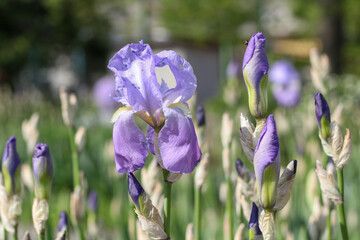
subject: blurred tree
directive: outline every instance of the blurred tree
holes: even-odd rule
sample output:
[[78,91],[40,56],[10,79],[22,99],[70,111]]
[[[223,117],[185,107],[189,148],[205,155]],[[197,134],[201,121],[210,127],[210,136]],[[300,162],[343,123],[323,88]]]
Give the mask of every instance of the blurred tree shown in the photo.
[[91,65],[94,61],[97,63],[101,62],[101,68],[105,61],[108,45],[108,37],[109,25],[105,17],[100,14],[98,10],[101,0],[79,0],[75,1],[67,0],[18,0],[14,1],[8,0],[2,0],[0,6],[0,84],[6,83],[13,87],[19,72],[25,66],[32,68],[36,68],[45,67],[52,64],[52,61],[61,53],[69,54],[74,51],[81,49],[86,53],[86,59]]

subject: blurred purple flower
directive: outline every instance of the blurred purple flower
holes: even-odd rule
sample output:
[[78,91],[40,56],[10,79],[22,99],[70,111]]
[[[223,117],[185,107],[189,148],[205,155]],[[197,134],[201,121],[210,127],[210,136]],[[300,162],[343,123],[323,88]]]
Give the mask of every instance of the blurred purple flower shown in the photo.
[[233,78],[238,78],[239,73],[240,69],[240,64],[238,60],[239,59],[234,58],[232,59],[231,59],[227,66],[226,73],[228,79]]
[[295,106],[300,102],[301,96],[301,79],[299,74],[290,61],[283,60],[277,62],[273,64],[269,71],[269,81],[273,83],[272,92],[275,99],[280,106],[287,107],[291,107]]
[[276,129],[276,124],[273,115],[269,115],[267,119],[266,123],[261,133],[258,143],[254,152],[254,167],[257,183],[258,199],[259,197],[260,205],[265,209],[272,209],[275,204],[276,200],[277,192],[277,186],[279,178],[281,161],[280,154],[279,141]]
[[48,145],[43,143],[38,143],[35,149],[33,159],[33,169],[35,181],[35,192],[37,197],[41,199],[47,199],[50,197],[52,180],[53,178],[53,167]]
[[19,171],[20,167],[20,160],[16,147],[16,138],[12,136],[7,142],[5,147],[3,156],[2,161],[2,168],[0,168],[2,171],[4,179],[4,183],[7,194],[10,195],[14,194],[19,191],[20,187]]
[[91,190],[89,194],[88,201],[88,205],[90,210],[94,212],[97,212],[98,208],[98,196],[96,191],[95,190]]
[[105,76],[101,78],[94,84],[93,89],[93,95],[97,105],[100,109],[107,109],[111,110],[115,109],[116,105],[110,96],[114,96],[115,93],[114,88],[114,80],[113,76]]
[[262,33],[257,33],[252,36],[249,42],[244,56],[243,63],[243,74],[246,85],[247,86],[249,102],[249,106],[251,114],[256,118],[261,118],[265,116],[267,109],[267,79],[265,76],[268,72],[269,66],[265,50],[265,45],[266,39]]
[[[168,171],[182,173],[191,173],[200,160],[201,154],[198,144],[193,123],[186,102],[194,94],[197,84],[191,65],[174,51],[163,51],[154,55],[149,45],[142,42],[138,44],[129,44],[118,51],[109,62],[108,68],[115,73],[115,91],[117,96],[113,99],[122,103],[125,107],[119,109],[113,116],[114,125],[113,134],[116,167],[119,174],[133,172],[143,167],[150,149],[147,139],[152,140],[156,137],[162,161],[158,163]],[[169,67],[175,78],[177,84],[175,88],[169,89],[164,80],[159,85],[155,72],[155,67]],[[134,113],[149,125],[146,138],[134,121]]]

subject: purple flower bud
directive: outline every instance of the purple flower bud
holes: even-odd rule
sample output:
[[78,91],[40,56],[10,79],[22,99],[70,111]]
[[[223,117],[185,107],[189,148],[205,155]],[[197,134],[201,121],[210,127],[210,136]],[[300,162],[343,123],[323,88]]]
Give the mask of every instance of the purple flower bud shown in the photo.
[[320,92],[317,92],[315,96],[315,111],[318,123],[320,129],[320,133],[324,139],[327,139],[330,135],[330,125],[331,121],[330,114],[330,110],[328,104],[323,96]]
[[260,235],[262,234],[260,229],[259,226],[258,221],[259,211],[257,206],[253,201],[251,214],[250,216],[249,225],[248,227],[250,231],[250,235],[249,237],[251,240],[254,236],[258,235]]
[[35,180],[35,193],[38,198],[43,199],[48,199],[50,195],[51,191],[51,187],[53,176],[53,168],[49,150],[48,145],[43,143],[39,143],[35,148],[33,159],[33,169]]
[[235,163],[237,173],[240,178],[245,179],[248,177],[248,170],[240,158],[238,158]]
[[284,60],[274,63],[270,69],[269,74],[269,81],[273,82],[272,92],[275,99],[280,106],[287,107],[291,107],[296,106],[299,102],[301,98],[301,79],[299,74],[291,62]]
[[252,36],[249,42],[244,56],[243,63],[243,74],[244,78],[247,88],[248,92],[249,106],[251,114],[256,118],[263,118],[267,111],[267,79],[265,75],[268,73],[269,66],[265,50],[265,45],[266,39],[262,33],[257,33]]
[[92,190],[89,195],[88,200],[88,205],[90,210],[94,212],[97,212],[98,208],[98,196],[96,191],[94,190]]
[[58,224],[58,231],[61,232],[64,228],[68,228],[68,219],[66,211],[62,211],[60,214]]
[[198,125],[198,127],[201,127],[205,125],[206,121],[205,114],[205,110],[203,106],[204,105],[199,105],[201,106],[198,106],[196,114],[196,118]]
[[4,179],[4,183],[7,194],[10,195],[20,192],[21,187],[20,186],[20,159],[16,149],[16,138],[14,137],[10,137],[10,138],[7,142],[4,150],[4,154],[2,160],[2,171]]
[[254,166],[257,183],[257,189],[259,201],[261,206],[265,209],[271,210],[274,206],[276,202],[277,192],[277,185],[279,180],[280,170],[280,165],[281,161],[280,156],[279,140],[277,134],[275,121],[273,115],[269,115],[269,116],[259,138],[258,144],[254,152]]
[[128,176],[128,187],[130,196],[138,209],[141,210],[140,204],[141,200],[141,195],[145,192],[144,190],[136,178],[133,173],[129,173]]

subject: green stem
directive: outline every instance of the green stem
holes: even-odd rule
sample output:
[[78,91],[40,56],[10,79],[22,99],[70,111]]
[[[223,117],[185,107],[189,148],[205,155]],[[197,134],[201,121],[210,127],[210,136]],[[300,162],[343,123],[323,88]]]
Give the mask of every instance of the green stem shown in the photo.
[[45,235],[46,236],[45,232],[45,228],[42,232],[41,230],[39,237],[38,235],[38,240],[45,240],[46,239]]
[[170,173],[166,170],[163,170],[164,180],[164,229],[170,240],[171,227],[170,229],[171,223],[171,191],[172,183],[170,182],[166,182],[167,176]]
[[14,234],[10,234],[12,235],[12,239],[15,240],[19,239],[18,238],[18,233],[17,235],[18,229],[18,225],[16,224],[14,228]]
[[79,226],[77,226],[76,230],[78,238],[78,240],[85,240],[85,236],[83,232],[81,227]]
[[228,175],[226,182],[227,180],[227,196],[226,209],[228,218],[229,230],[228,238],[229,240],[233,240],[234,239],[233,232],[233,218],[232,201],[232,195],[231,180],[229,176]]
[[338,214],[341,231],[343,240],[348,240],[348,236],[346,220],[344,205],[344,186],[343,169],[341,168],[342,169],[337,169],[337,175],[338,185],[342,200],[342,203],[336,205],[337,207]]
[[194,240],[200,240],[201,238],[201,203],[200,205],[201,199],[201,187],[197,188],[196,186],[195,188],[195,205],[194,222],[195,224],[194,228],[195,232],[195,236]]
[[72,157],[73,175],[73,184],[74,189],[78,186],[80,186],[79,167],[79,162],[77,148],[75,142],[75,136],[74,132],[72,128],[68,127],[69,137],[71,147]]
[[330,240],[332,239],[332,233],[331,218],[331,208],[330,206],[327,218],[327,223],[328,235],[327,239]]
[[3,228],[3,234],[4,240],[7,240],[7,230],[6,232],[5,228]]

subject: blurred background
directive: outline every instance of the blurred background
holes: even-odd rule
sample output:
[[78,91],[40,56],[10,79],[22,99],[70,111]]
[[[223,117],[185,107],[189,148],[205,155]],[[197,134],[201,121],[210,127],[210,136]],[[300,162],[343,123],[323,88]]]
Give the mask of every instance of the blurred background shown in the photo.
[[[88,128],[85,149],[80,158],[80,166],[88,182],[89,189],[95,189],[99,196],[99,225],[101,229],[101,239],[131,239],[132,209],[128,202],[126,177],[116,175],[112,146],[112,125],[109,120],[118,106],[108,97],[115,94],[112,74],[107,68],[108,60],[126,44],[143,40],[150,45],[155,53],[167,49],[175,50],[191,63],[198,80],[198,88],[193,110],[200,104],[204,104],[207,116],[206,137],[210,147],[211,164],[210,177],[214,183],[205,191],[206,225],[205,239],[222,239],[223,211],[218,191],[223,180],[223,173],[221,169],[220,127],[221,117],[226,110],[234,119],[234,139],[238,139],[239,115],[241,111],[249,116],[246,88],[242,78],[242,58],[246,48],[244,41],[249,40],[253,33],[261,32],[267,37],[266,48],[270,65],[284,59],[292,63],[299,74],[301,90],[299,100],[292,106],[283,106],[272,93],[273,83],[269,84],[269,113],[273,112],[279,127],[283,165],[294,159],[299,159],[300,176],[293,189],[294,203],[286,220],[288,229],[298,239],[308,239],[307,224],[312,211],[312,202],[305,201],[307,188],[302,183],[314,169],[316,157],[323,160],[314,111],[313,96],[319,88],[312,84],[309,51],[314,48],[328,55],[330,69],[323,84],[330,107],[333,111],[340,105],[342,130],[350,128],[353,138],[353,155],[350,165],[345,171],[345,180],[349,230],[353,240],[360,237],[357,231],[360,203],[357,198],[360,194],[359,156],[360,102],[360,29],[360,1],[354,0],[293,0],[289,1],[273,0],[183,0],[179,1],[167,0],[1,0],[0,8],[0,148],[4,147],[7,139],[11,136],[18,137],[18,150],[23,163],[30,163],[32,156],[26,153],[26,146],[21,134],[21,123],[35,112],[39,113],[39,141],[48,143],[53,157],[55,171],[49,224],[55,229],[60,210],[69,210],[69,195],[72,190],[71,161],[70,147],[66,128],[62,121],[59,96],[59,87],[64,86],[78,96],[79,106],[75,125]],[[182,178],[174,187],[175,210],[173,230],[175,239],[184,239],[186,226],[192,219],[193,200],[192,174]],[[22,217],[23,229],[31,228],[31,189],[24,188],[23,213]],[[237,157],[246,158],[238,141]],[[251,165],[244,161],[251,170]]]

